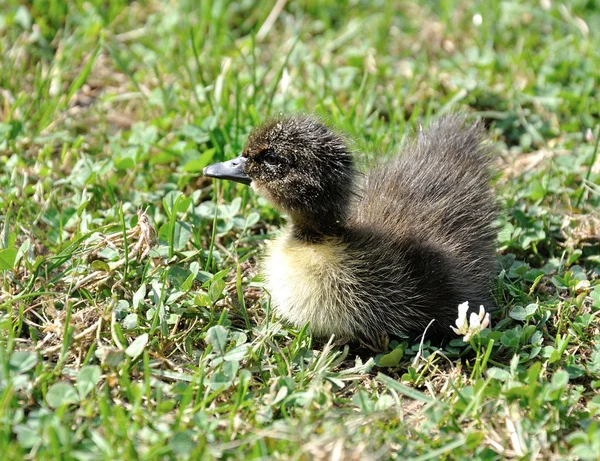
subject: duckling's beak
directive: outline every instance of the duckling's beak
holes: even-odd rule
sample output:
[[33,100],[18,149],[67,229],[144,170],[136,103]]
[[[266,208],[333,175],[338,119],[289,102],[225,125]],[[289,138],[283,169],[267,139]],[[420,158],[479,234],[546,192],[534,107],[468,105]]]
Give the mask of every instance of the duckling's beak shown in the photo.
[[203,169],[203,173],[205,176],[234,181],[249,185],[252,180],[244,172],[244,166],[246,162],[246,158],[241,156],[225,162],[212,164]]

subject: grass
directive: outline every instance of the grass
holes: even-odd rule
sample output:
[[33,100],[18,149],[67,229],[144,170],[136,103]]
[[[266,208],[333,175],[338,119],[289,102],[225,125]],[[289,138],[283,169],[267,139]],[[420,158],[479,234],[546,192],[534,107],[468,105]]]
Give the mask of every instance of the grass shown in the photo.
[[[0,11],[0,453],[7,459],[390,459],[598,459],[600,455],[600,158],[599,10],[595,1],[428,1],[416,3],[384,1],[210,2],[7,0]],[[503,309],[489,328],[466,344],[459,338],[440,350],[428,344],[392,343],[387,354],[358,354],[350,348],[314,342],[309,330],[288,328],[274,319],[256,267],[262,244],[284,220],[246,187],[202,178],[202,167],[240,152],[249,131],[268,115],[293,111],[316,112],[347,133],[365,161],[396,152],[406,136],[442,113],[462,110],[483,118],[501,152],[496,183],[501,207],[496,298]]]

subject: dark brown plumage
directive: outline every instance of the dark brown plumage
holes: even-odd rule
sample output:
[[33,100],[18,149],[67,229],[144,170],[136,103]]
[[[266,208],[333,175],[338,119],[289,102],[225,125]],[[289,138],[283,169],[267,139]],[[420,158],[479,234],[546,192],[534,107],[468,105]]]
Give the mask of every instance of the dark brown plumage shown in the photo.
[[468,124],[459,116],[445,117],[434,123],[396,157],[383,161],[363,176],[356,173],[352,156],[342,138],[315,118],[306,116],[289,116],[270,121],[251,134],[241,158],[207,167],[204,174],[248,183],[275,206],[290,215],[290,223],[268,248],[263,265],[269,291],[277,312],[287,320],[299,326],[308,322],[316,336],[337,336],[370,340],[389,335],[419,336],[433,319],[428,332],[430,339],[440,340],[453,334],[450,328],[457,316],[457,306],[467,300],[474,310],[482,303],[489,311],[494,305],[489,295],[494,274],[494,252],[496,208],[494,194],[489,185],[492,149],[478,123]]

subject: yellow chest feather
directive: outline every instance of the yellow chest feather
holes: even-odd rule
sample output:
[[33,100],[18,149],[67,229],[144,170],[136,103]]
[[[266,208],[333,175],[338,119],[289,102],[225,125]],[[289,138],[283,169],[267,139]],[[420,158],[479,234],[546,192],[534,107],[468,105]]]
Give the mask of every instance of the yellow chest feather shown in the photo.
[[318,244],[302,242],[292,237],[287,230],[270,244],[267,249],[263,264],[267,287],[271,295],[272,304],[279,315],[296,326],[302,326],[309,322],[312,331],[318,336],[327,336],[334,334],[341,336],[350,336],[357,331],[356,316],[351,314],[358,305],[356,294],[360,285],[352,268],[351,260],[346,248],[341,242],[332,239]]

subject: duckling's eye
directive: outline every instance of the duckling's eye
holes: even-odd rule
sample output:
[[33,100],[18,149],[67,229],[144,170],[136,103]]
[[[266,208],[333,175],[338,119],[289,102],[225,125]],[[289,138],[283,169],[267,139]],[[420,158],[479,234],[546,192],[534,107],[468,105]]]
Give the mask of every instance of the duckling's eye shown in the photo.
[[280,157],[271,150],[267,149],[262,152],[261,153],[260,157],[263,162],[270,165],[277,165],[281,163],[281,161]]

